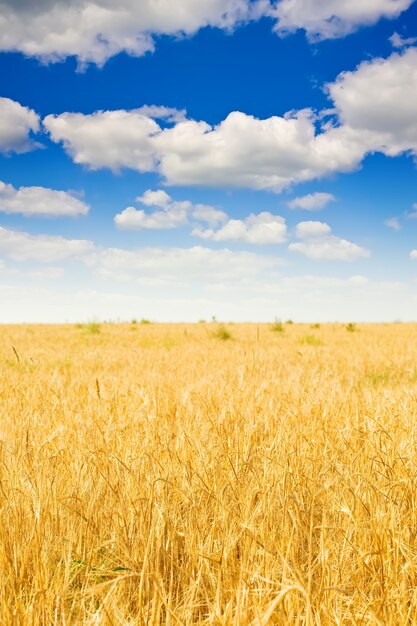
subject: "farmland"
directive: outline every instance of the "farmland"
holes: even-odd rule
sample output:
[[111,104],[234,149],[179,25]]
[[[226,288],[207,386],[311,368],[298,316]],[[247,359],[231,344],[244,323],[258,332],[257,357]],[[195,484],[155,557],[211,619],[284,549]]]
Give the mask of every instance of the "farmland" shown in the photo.
[[6,626],[184,624],[265,625],[362,624],[390,625],[417,624],[417,326],[412,324],[307,325],[297,324],[270,325],[201,323],[185,325],[153,324],[121,324],[0,327],[0,623]]

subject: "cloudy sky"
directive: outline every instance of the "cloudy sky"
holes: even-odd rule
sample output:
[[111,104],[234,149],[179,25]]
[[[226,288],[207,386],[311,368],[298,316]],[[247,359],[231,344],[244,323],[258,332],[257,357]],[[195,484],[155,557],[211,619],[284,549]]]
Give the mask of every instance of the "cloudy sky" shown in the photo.
[[417,2],[407,0],[176,0],[0,0],[0,322],[48,322],[145,318],[164,321],[211,319],[271,321],[275,318],[303,321],[380,321],[417,320]]

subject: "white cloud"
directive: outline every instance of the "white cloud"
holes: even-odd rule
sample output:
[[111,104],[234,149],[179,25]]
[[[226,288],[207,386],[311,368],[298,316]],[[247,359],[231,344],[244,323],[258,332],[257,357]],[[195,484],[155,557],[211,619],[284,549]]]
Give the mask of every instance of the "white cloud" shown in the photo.
[[[255,282],[260,275],[265,276],[283,263],[275,256],[257,254],[245,251],[232,251],[226,248],[214,250],[200,246],[185,248],[170,247],[164,248],[149,247],[131,250],[95,246],[92,241],[67,239],[61,236],[35,235],[0,227],[0,262],[2,273],[20,281],[27,279],[58,279],[64,271],[70,276],[70,265],[59,268],[53,265],[57,262],[68,262],[76,260],[84,265],[87,271],[83,273],[77,268],[77,283],[84,284],[90,279],[95,282],[99,279],[140,286],[145,289],[164,288],[166,295],[176,293],[180,287],[189,298],[196,289],[203,291],[208,286],[214,284],[235,284],[237,280],[242,285]],[[3,257],[19,265],[6,266],[3,261]]]
[[176,0],[175,5],[169,0],[120,0],[116,3],[106,0],[3,0],[0,4],[0,51],[19,51],[28,56],[40,58],[47,62],[55,62],[70,56],[76,56],[80,65],[91,62],[102,65],[111,57],[123,51],[132,56],[140,56],[155,49],[154,37],[162,34],[174,36],[192,35],[202,28],[209,26],[229,30],[244,22],[267,15],[277,20],[275,29],[282,35],[303,28],[311,40],[317,40],[342,36],[354,30],[361,25],[374,23],[381,17],[393,18],[409,7],[413,0],[323,0],[319,3],[312,0],[282,0],[273,2],[268,0]]
[[323,142],[321,134],[316,137],[314,114],[308,109],[280,117],[276,116],[263,120],[238,112],[233,112],[217,126],[212,127],[204,122],[187,121],[178,123],[169,128],[161,128],[155,121],[134,110],[98,112],[92,115],[67,113],[46,117],[44,124],[54,142],[62,142],[74,161],[94,169],[106,167],[116,171],[127,167],[141,172],[158,171],[168,184],[183,185],[228,186],[247,187],[279,191],[295,182],[309,180],[334,171],[350,171],[359,164],[364,152],[363,133],[355,135],[352,131],[344,139],[339,133]]
[[399,33],[395,32],[394,32],[392,36],[389,39],[389,40],[394,48],[401,49],[408,46],[412,45],[417,42],[417,38],[415,37],[410,37],[406,38],[402,37]]
[[401,230],[401,225],[398,218],[397,217],[393,217],[385,220],[384,223],[386,226],[392,230],[397,231]]
[[345,165],[345,157],[337,161],[334,156],[330,162],[327,146],[322,149],[315,141],[314,116],[310,110],[303,110],[281,117],[275,116],[262,120],[240,112],[233,112],[217,126],[212,127],[203,122],[188,121],[164,130],[154,137],[154,144],[159,156],[159,170],[169,184],[194,185],[239,186],[279,191],[293,182],[312,179],[334,169],[352,169],[352,159]]
[[311,111],[305,110],[291,113],[283,117],[271,117],[263,121],[239,112],[231,113],[221,124],[213,128],[201,122],[183,122],[155,136],[155,142],[160,154],[159,170],[170,184],[211,184],[280,190],[294,183],[318,178],[333,172],[348,172],[358,167],[365,156],[373,152],[381,152],[389,156],[395,156],[405,152],[417,152],[417,110],[414,104],[417,100],[417,48],[409,48],[402,54],[393,54],[387,60],[379,59],[363,63],[354,71],[341,73],[335,82],[327,86],[328,93],[334,105],[339,125],[324,124],[320,133],[316,129],[316,119]]
[[370,251],[351,242],[333,235],[330,227],[327,223],[312,221],[306,221],[298,224],[296,228],[296,236],[303,241],[291,243],[288,250],[299,252],[311,259],[316,260],[330,260],[353,261],[370,256]]
[[228,281],[238,279],[242,280],[257,276],[261,271],[278,266],[282,262],[275,257],[267,256],[260,256],[254,253],[244,251],[236,252],[228,249],[214,250],[199,246],[188,248],[145,248],[137,250],[127,250],[106,248],[87,258],[87,263],[92,267],[103,277],[121,281],[146,281],[156,280],[158,284],[177,285],[182,282],[189,284],[197,280],[199,284],[212,281]]
[[129,230],[152,229],[158,230],[173,229],[185,225],[188,221],[188,212],[189,208],[188,203],[174,203],[174,206],[170,206],[165,209],[157,211],[147,214],[144,210],[131,207],[127,208],[115,216],[114,221],[118,228]]
[[331,230],[330,226],[326,223],[318,221],[304,221],[297,224],[296,229],[296,237],[303,239],[314,237],[324,237],[331,234]]
[[39,117],[34,111],[8,98],[0,98],[0,152],[7,154],[11,152],[21,153],[26,152],[34,147],[34,145],[30,138],[30,133],[38,131],[40,126]]
[[39,216],[50,217],[86,215],[90,208],[83,202],[79,200],[69,193],[41,187],[22,187],[16,190],[11,184],[6,184],[0,181],[0,212],[11,214],[19,213],[28,216]]
[[277,19],[276,29],[279,34],[284,35],[303,28],[312,42],[332,38],[342,37],[352,32],[361,26],[375,23],[382,17],[393,19],[410,6],[414,0],[318,0],[282,0],[274,5],[274,9],[269,13]]
[[339,131],[363,133],[363,153],[378,151],[392,157],[408,151],[417,153],[417,110],[415,104],[417,100],[417,48],[409,48],[402,54],[395,53],[387,59],[378,59],[362,63],[354,72],[342,72],[334,83],[328,86],[329,94],[337,109],[341,125]]
[[198,227],[193,230],[191,234],[207,240],[243,242],[256,245],[273,245],[283,243],[286,239],[287,228],[285,223],[285,219],[280,216],[265,212],[255,215],[253,214],[244,220],[234,219],[229,219],[222,227],[217,230],[211,229],[202,229]]
[[40,235],[31,235],[25,232],[12,230],[0,227],[0,254],[9,258],[14,261],[22,262],[31,260],[41,262],[52,262],[65,260],[73,258],[80,258],[94,250],[94,246],[91,241],[66,239],[60,236]]
[[123,51],[132,56],[140,56],[149,51],[153,51],[155,45],[153,35],[191,35],[206,26],[229,29],[242,22],[258,17],[265,2],[252,2],[245,0],[178,0],[173,5],[171,0],[120,0],[116,3],[106,0],[21,0],[3,0],[0,5],[0,50],[17,50],[28,56],[34,56],[47,61],[56,61],[75,54],[81,64],[91,62],[101,65],[109,58]]
[[224,212],[207,205],[198,204],[194,205],[189,201],[175,201],[163,190],[147,190],[144,194],[135,200],[147,207],[152,207],[154,210],[148,214],[144,209],[137,209],[133,207],[129,207],[115,216],[114,221],[117,226],[122,229],[140,230],[141,229],[173,229],[189,223],[191,217],[197,221],[201,221],[214,225],[227,219],[227,215]]
[[327,92],[334,105],[332,121],[324,121],[323,114],[317,115],[308,109],[262,119],[236,111],[231,113],[217,126],[191,120],[175,122],[163,127],[143,113],[143,109],[96,112],[91,115],[68,113],[46,117],[44,124],[53,141],[62,143],[75,162],[95,169],[105,167],[115,170],[130,168],[142,172],[158,172],[168,184],[237,187],[272,190],[277,192],[296,183],[312,180],[337,172],[350,172],[359,166],[368,153],[379,152],[391,156],[407,153],[417,154],[417,110],[414,104],[417,100],[417,48],[408,48],[401,54],[395,53],[388,58],[364,62],[354,71],[341,73],[334,83],[327,85]]
[[163,106],[149,105],[145,105],[137,109],[137,112],[151,118],[161,120],[165,120],[169,123],[175,123],[183,121],[186,119],[186,111],[168,107]]
[[192,216],[196,221],[200,222],[204,222],[213,227],[217,225],[225,222],[228,218],[227,214],[223,211],[215,208],[211,206],[203,204],[195,204],[192,212]]
[[307,257],[314,260],[327,260],[354,261],[361,258],[366,258],[370,255],[369,251],[351,242],[331,235],[327,239],[303,242],[297,242],[290,244],[289,249],[303,254]]
[[416,260],[417,258],[417,249],[413,249],[412,251],[411,249],[409,256],[411,260]]
[[134,169],[143,172],[154,171],[157,166],[155,149],[153,143],[153,136],[161,132],[159,125],[151,118],[136,110],[127,111],[120,110],[116,111],[99,111],[91,115],[86,115],[78,113],[65,113],[56,116],[48,115],[43,122],[53,141],[58,142],[62,141],[66,150],[71,156],[75,163],[86,165],[92,169],[107,168],[116,171],[123,167]]
[[141,196],[135,199],[146,206],[155,206],[161,208],[167,208],[172,202],[171,197],[163,190],[148,190]]
[[329,203],[336,200],[335,196],[329,193],[321,192],[317,192],[309,194],[299,197],[297,197],[287,203],[287,206],[292,209],[314,210],[318,210],[322,209]]

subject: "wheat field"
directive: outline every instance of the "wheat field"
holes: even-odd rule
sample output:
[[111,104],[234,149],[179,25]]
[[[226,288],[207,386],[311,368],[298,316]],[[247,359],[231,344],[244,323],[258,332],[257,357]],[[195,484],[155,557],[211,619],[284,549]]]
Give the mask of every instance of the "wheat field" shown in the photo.
[[0,625],[228,625],[404,625],[417,623],[417,325],[408,324],[372,325],[254,325],[204,323],[191,325],[123,324],[0,327]]

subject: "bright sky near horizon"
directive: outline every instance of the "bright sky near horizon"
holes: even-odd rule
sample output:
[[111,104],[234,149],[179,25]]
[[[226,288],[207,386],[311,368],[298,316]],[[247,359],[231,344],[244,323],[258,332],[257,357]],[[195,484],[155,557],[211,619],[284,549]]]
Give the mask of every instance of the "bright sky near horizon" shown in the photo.
[[417,2],[407,0],[117,0],[0,0],[0,322],[51,322],[143,318],[161,321],[233,320],[358,321],[417,320]]

